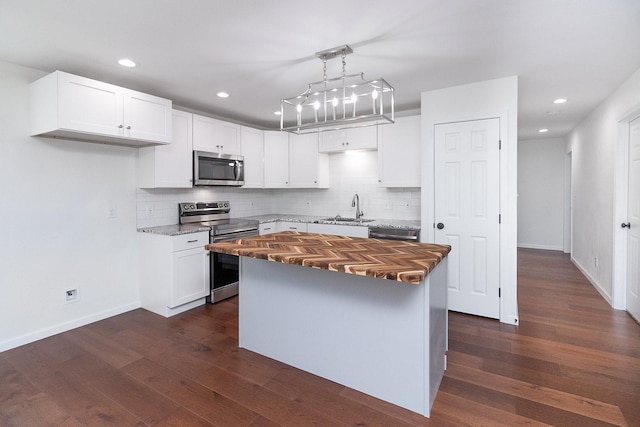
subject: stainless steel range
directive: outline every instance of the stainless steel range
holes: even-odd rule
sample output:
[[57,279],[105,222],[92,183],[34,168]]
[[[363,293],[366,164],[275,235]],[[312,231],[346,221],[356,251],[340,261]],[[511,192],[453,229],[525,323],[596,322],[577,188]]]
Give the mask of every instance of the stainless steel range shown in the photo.
[[[236,218],[230,218],[230,205],[228,201],[219,201],[215,202],[191,202],[179,203],[179,224],[191,224],[195,223],[210,227],[210,243],[233,240],[244,237],[255,236],[259,234],[259,222],[255,220]],[[207,302],[214,303],[238,294],[239,284],[239,260],[237,256],[212,252],[210,258],[211,279],[210,294],[207,298]]]

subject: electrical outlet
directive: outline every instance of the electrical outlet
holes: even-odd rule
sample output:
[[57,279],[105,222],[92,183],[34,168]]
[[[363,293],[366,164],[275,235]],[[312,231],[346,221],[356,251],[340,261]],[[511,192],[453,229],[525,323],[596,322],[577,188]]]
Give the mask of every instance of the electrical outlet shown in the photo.
[[113,219],[113,218],[117,218],[117,207],[115,206],[110,206],[108,209],[108,218]]
[[249,201],[249,207],[252,208],[254,207],[254,203],[253,201]]
[[597,268],[598,268],[598,257],[594,257],[594,267]]
[[153,206],[147,206],[146,209],[146,216],[149,217],[154,215],[154,211]]
[[307,200],[305,203],[307,207],[310,207],[311,205],[311,201]]
[[79,299],[78,293],[78,289],[72,289],[65,291],[65,302],[68,303],[76,301]]

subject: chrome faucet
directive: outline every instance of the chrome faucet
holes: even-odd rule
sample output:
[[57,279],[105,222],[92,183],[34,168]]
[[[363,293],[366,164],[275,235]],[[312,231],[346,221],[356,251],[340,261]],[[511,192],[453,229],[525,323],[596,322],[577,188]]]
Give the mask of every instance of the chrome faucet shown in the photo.
[[359,201],[359,197],[357,193],[353,196],[352,203],[352,207],[356,207],[356,211],[355,216],[356,220],[361,220],[361,219],[364,214],[365,213],[360,210]]

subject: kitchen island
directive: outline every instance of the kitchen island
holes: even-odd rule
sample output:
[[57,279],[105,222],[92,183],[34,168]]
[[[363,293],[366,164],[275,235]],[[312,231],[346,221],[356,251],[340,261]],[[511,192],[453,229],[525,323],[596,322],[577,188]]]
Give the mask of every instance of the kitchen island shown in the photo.
[[294,232],[283,232],[208,245],[206,249],[240,256],[239,346],[248,349],[421,414],[428,416],[446,365],[447,331],[446,286],[446,257],[451,247],[439,245]]

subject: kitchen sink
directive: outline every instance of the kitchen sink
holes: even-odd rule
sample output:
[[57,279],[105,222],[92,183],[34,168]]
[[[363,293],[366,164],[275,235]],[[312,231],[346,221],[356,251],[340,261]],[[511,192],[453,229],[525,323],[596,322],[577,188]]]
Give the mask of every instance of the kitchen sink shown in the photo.
[[327,221],[346,222],[371,222],[375,220],[373,219],[358,219],[351,217],[345,217],[337,216],[335,217],[326,218],[323,220]]

